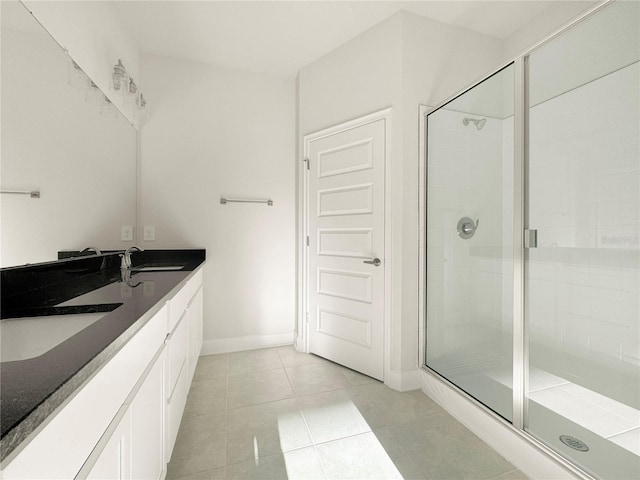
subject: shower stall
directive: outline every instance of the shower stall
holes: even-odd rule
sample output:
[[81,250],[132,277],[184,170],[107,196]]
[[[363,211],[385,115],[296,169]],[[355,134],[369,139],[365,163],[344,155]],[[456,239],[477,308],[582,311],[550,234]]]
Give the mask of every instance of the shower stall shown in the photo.
[[492,411],[534,443],[565,460],[586,476],[611,479],[640,479],[640,2],[616,1],[602,6],[488,77],[426,114],[426,208],[425,367]]

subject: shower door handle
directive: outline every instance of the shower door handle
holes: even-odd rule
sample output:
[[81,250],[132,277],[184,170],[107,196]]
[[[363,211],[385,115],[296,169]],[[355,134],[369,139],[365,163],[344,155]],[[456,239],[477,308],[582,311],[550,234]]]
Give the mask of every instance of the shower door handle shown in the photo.
[[375,258],[371,260],[364,260],[363,263],[368,264],[375,265],[373,266],[377,267],[381,265],[381,261],[379,258]]
[[537,248],[537,230],[535,229],[525,229],[524,232],[524,248]]

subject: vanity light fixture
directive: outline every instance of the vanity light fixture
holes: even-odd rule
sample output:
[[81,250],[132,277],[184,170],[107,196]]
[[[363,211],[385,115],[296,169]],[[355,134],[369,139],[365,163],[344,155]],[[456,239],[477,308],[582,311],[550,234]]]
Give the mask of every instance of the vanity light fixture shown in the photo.
[[139,110],[144,111],[145,111],[147,102],[142,93],[141,92],[137,98],[137,106]]
[[146,107],[147,103],[144,95],[140,92],[137,98],[136,104],[137,108],[134,112],[134,116],[138,119],[139,125],[143,125],[147,123],[149,119],[149,115],[148,110]]
[[123,94],[127,94],[129,83],[129,77],[127,73],[126,69],[120,59],[118,59],[118,63],[113,67],[112,80],[114,90],[119,92]]
[[146,123],[147,119],[146,101],[135,82],[128,73],[120,58],[113,67],[112,78],[112,84],[113,90],[121,94],[124,100],[124,106],[133,110],[133,117],[142,123]]
[[129,81],[127,91],[127,95],[124,96],[125,104],[135,106],[137,106],[138,97],[139,95],[139,91],[137,86],[133,78],[129,77]]

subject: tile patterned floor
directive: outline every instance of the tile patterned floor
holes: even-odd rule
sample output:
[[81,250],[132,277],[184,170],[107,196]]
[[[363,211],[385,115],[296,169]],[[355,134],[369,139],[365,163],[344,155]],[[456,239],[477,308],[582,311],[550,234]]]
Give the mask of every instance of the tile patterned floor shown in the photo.
[[199,480],[220,479],[425,479],[434,480],[457,479],[518,480],[526,477],[420,391],[399,393],[370,378],[315,356],[298,353],[291,347],[274,348],[200,357],[171,461],[168,466],[167,479]]

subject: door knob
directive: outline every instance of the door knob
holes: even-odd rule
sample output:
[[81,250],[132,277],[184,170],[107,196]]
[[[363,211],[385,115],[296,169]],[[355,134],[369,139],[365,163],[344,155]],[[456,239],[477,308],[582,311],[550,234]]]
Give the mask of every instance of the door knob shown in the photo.
[[381,265],[381,261],[379,258],[375,258],[371,260],[367,260],[363,261],[363,263],[368,264],[375,265],[373,266],[377,267]]

